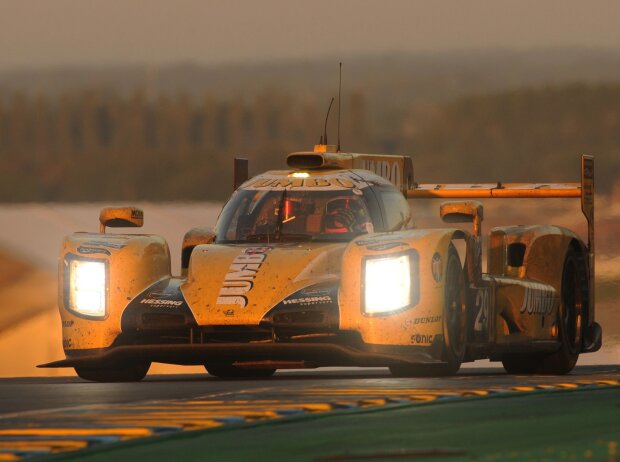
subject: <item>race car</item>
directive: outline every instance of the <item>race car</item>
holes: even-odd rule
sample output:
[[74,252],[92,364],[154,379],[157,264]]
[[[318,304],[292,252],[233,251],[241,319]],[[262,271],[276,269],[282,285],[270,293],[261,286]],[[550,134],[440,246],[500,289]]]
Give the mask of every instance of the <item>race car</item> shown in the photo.
[[[73,367],[81,378],[96,381],[140,381],[152,362],[204,366],[209,374],[222,378],[269,377],[279,368],[313,368],[327,366],[387,366],[395,376],[447,375],[457,373],[462,363],[486,358],[501,362],[509,373],[565,374],[573,368],[580,354],[599,350],[603,333],[594,316],[594,218],[593,157],[582,156],[581,183],[545,184],[416,184],[410,157],[343,153],[331,145],[316,145],[313,151],[289,154],[286,168],[247,178],[247,161],[237,160],[236,189],[224,207],[214,229],[194,228],[183,237],[181,270],[173,277],[168,244],[156,235],[107,233],[108,227],[141,227],[144,213],[135,207],[105,208],[100,213],[100,233],[74,233],[64,240],[59,260],[59,301],[65,358],[40,367]],[[476,198],[579,197],[588,226],[587,243],[570,229],[549,225],[502,226],[490,230],[487,239],[487,269],[483,272],[482,239],[483,206]],[[447,226],[429,229],[415,228],[410,203],[426,198],[453,199],[440,205],[439,214]]]

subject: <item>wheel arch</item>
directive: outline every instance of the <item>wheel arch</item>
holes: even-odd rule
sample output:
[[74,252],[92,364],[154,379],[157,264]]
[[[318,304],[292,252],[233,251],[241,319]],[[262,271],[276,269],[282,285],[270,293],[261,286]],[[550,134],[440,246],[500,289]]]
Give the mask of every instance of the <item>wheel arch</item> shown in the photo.
[[553,285],[558,291],[561,285],[562,273],[565,258],[569,249],[573,248],[583,261],[584,268],[589,277],[589,271],[587,260],[587,247],[578,235],[569,229],[557,226],[538,225],[530,226],[516,226],[495,228],[490,232],[489,269],[490,274],[509,275],[543,282]]
[[[443,333],[440,322],[441,314],[439,307],[443,307],[445,278],[450,247],[454,240],[464,239],[466,243],[470,234],[458,229],[441,228],[409,230],[392,233],[379,233],[361,236],[350,243],[343,254],[342,263],[342,274],[339,292],[340,320],[339,324],[341,329],[360,333],[364,342],[377,345],[422,346],[426,347],[432,344],[432,338]],[[366,258],[385,257],[403,254],[408,252],[416,255],[414,274],[418,279],[416,285],[419,289],[418,303],[405,309],[383,315],[368,315],[362,311],[363,276],[362,267]],[[424,341],[412,341],[412,335],[423,335]],[[463,264],[459,256],[461,268]]]
[[[584,293],[584,311],[585,325],[590,326],[594,324],[594,304],[592,288],[589,282],[591,277],[591,271],[588,258],[588,247],[580,237],[573,231],[564,227],[544,225],[534,225],[530,226],[515,226],[494,228],[490,233],[489,269],[492,274],[507,275],[543,282],[552,285],[559,293],[561,289],[564,263],[569,250],[573,250],[578,258],[578,264],[585,280],[582,288]],[[521,245],[521,254],[512,250],[518,250]]]
[[[124,310],[131,300],[156,282],[165,278],[170,278],[170,253],[167,243],[162,237],[151,235],[76,233],[65,238],[60,255],[58,285],[59,309],[62,322],[63,345],[66,355],[78,350],[110,347],[121,331],[121,318]],[[76,260],[100,262],[104,264],[106,269],[105,286],[106,316],[92,317],[77,312],[70,308],[70,294],[71,262]]]

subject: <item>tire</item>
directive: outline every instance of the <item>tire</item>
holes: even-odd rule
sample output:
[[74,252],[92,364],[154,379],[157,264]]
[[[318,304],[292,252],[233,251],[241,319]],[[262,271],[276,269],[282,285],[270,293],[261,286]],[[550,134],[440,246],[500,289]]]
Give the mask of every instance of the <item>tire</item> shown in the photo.
[[530,354],[531,355],[517,354],[510,355],[502,355],[502,364],[507,373],[512,374],[536,374],[540,368],[542,361],[542,356]]
[[245,368],[229,364],[206,364],[205,368],[209,374],[219,378],[228,379],[237,379],[260,378],[268,378],[274,375],[277,369],[269,368],[262,368],[258,369],[252,368]]
[[123,367],[109,368],[97,368],[75,367],[75,371],[79,377],[85,380],[99,382],[137,382],[142,380],[146,375],[150,367],[150,362],[138,363],[128,365]]
[[567,253],[564,261],[561,288],[561,301],[557,321],[560,344],[560,348],[557,352],[547,355],[536,354],[524,355],[507,355],[502,358],[502,362],[507,372],[513,374],[531,374],[535,373],[549,375],[565,375],[573,369],[578,359],[583,343],[583,328],[584,307],[587,302],[587,277],[584,266],[580,262],[577,252],[571,247]]
[[561,302],[558,320],[559,335],[561,346],[557,352],[542,358],[539,372],[543,374],[558,375],[566,374],[572,370],[576,364],[583,345],[583,331],[584,307],[587,302],[587,277],[583,266],[579,264],[578,253],[571,247],[565,259],[562,278],[561,297]]
[[412,377],[428,377],[441,376],[446,375],[439,365],[425,364],[414,365],[416,364],[403,363],[389,366],[389,369],[392,376],[401,378]]
[[465,282],[463,271],[458,253],[453,245],[449,246],[446,266],[445,291],[443,314],[443,348],[441,360],[445,363],[436,365],[430,364],[417,365],[409,364],[390,365],[391,374],[398,377],[413,377],[454,375],[459,370],[464,357],[466,345],[466,305]]

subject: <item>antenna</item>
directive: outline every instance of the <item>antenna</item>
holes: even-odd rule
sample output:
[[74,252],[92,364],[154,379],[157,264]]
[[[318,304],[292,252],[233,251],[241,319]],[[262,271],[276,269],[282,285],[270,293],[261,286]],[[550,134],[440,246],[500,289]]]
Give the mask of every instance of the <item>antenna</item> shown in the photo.
[[331,108],[334,101],[334,98],[332,97],[329,105],[325,121],[323,138],[321,138],[322,142],[321,144],[325,144],[326,145],[328,144],[327,137],[327,124]]
[[338,103],[338,118],[337,141],[337,152],[340,152],[341,148],[340,135],[340,131],[341,109],[341,86],[342,66],[342,62],[340,62],[339,65],[339,80]]

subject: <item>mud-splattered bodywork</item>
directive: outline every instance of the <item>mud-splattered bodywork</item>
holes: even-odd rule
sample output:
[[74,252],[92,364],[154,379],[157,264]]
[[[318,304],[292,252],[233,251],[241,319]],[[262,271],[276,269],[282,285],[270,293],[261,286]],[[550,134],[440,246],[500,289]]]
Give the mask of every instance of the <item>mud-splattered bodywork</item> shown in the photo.
[[[67,359],[51,363],[50,367],[117,364],[128,360],[160,361],[181,364],[287,362],[309,367],[335,365],[389,365],[401,363],[442,363],[446,332],[445,307],[447,261],[458,246],[465,288],[465,362],[482,358],[500,359],[505,352],[550,352],[559,348],[558,321],[562,287],[562,271],[566,255],[572,248],[590,281],[593,273],[592,248],[570,230],[547,225],[497,227],[488,234],[487,273],[482,274],[479,222],[472,232],[456,227],[415,230],[403,195],[429,197],[431,189],[413,185],[409,158],[312,153],[312,168],[305,168],[303,153],[292,155],[292,170],[267,172],[244,183],[230,201],[239,200],[245,194],[282,194],[274,210],[283,224],[296,219],[303,212],[303,229],[312,229],[316,239],[286,239],[279,228],[272,234],[230,238],[228,230],[197,228],[184,237],[181,276],[172,276],[168,246],[162,238],[146,234],[75,233],[65,239],[59,261],[59,301]],[[366,310],[369,263],[377,260],[404,261],[408,275],[406,305],[391,311]],[[98,262],[105,271],[105,311],[93,316],[74,310],[73,290],[75,261]],[[321,196],[330,191],[341,191],[345,200],[363,198],[368,205],[369,222],[347,239],[335,239],[327,222],[332,196]],[[583,351],[593,351],[600,347],[600,329],[595,322],[592,290],[588,283],[579,322],[583,327]],[[311,210],[291,201],[300,190],[317,198]],[[446,208],[455,213],[464,204]],[[464,192],[446,197],[469,197]],[[231,212],[224,208],[220,222]]]

